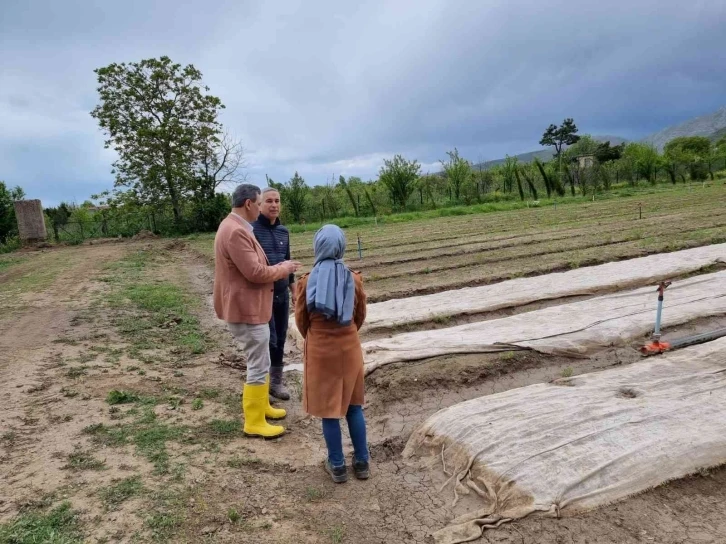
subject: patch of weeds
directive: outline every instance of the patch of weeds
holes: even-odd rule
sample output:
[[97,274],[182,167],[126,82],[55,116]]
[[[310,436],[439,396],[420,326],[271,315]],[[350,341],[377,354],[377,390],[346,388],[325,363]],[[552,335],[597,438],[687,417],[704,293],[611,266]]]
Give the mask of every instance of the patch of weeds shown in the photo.
[[155,541],[169,542],[178,529],[184,521],[186,516],[186,505],[188,498],[188,493],[175,489],[167,489],[152,496],[153,506],[152,504],[150,515],[146,518],[145,523]]
[[193,401],[191,406],[194,411],[200,410],[203,408],[204,404],[201,398],[195,398]]
[[262,464],[262,459],[255,457],[241,457],[237,455],[228,460],[227,464],[230,468],[234,468],[238,469],[244,466],[256,466]]
[[63,396],[67,398],[72,398],[77,397],[79,393],[75,390],[71,388],[67,387],[64,386],[60,391]]
[[137,371],[141,368],[137,366],[127,366],[125,370],[128,372],[132,372]]
[[180,371],[175,371],[173,374],[174,377],[183,377],[184,375],[184,373]]
[[105,462],[94,457],[91,452],[84,451],[77,449],[72,453],[68,454],[67,459],[67,464],[62,467],[62,469],[78,471],[91,470],[97,471],[106,469]]
[[146,371],[144,370],[139,370],[137,374],[141,376],[145,376],[146,375]]
[[110,298],[112,306],[123,307],[129,302],[141,311],[140,315],[130,316],[118,322],[121,333],[131,337],[134,342],[142,339],[149,343],[166,345],[178,352],[200,354],[206,351],[209,340],[201,328],[199,321],[190,311],[194,301],[180,286],[165,282],[145,283],[140,277],[133,281],[125,281],[116,294]]
[[140,400],[139,396],[135,393],[126,391],[112,390],[107,394],[106,402],[111,405],[123,404],[136,402]]
[[437,324],[444,325],[450,323],[451,319],[451,317],[447,315],[439,315],[434,317],[432,321]]
[[124,502],[129,499],[140,494],[145,490],[140,476],[136,475],[122,480],[115,483],[110,486],[100,490],[99,495],[107,511],[108,510],[115,510]]
[[66,373],[66,377],[74,379],[82,377],[87,375],[87,366],[83,365],[82,366],[70,368]]
[[327,531],[329,537],[332,544],[341,544],[345,536],[345,528],[341,525],[336,525],[332,527]]
[[306,487],[305,496],[308,502],[315,502],[319,501],[324,498],[325,494],[322,490],[310,486]]
[[78,345],[79,343],[77,340],[70,337],[64,336],[53,340],[52,342],[56,344],[63,344],[67,345],[74,346]]
[[219,437],[226,437],[231,435],[238,434],[241,430],[241,423],[239,419],[224,420],[216,419],[209,422],[207,427],[212,436]]
[[98,356],[99,355],[98,353],[90,352],[81,352],[77,358],[78,362],[82,364],[82,365],[88,362],[94,361]]
[[228,414],[234,416],[240,413],[241,408],[240,403],[240,394],[227,394],[222,401],[225,407]]
[[216,399],[219,397],[220,393],[219,389],[213,388],[209,388],[207,389],[202,389],[199,395],[202,399],[210,400],[212,399]]
[[65,502],[46,513],[31,512],[22,514],[9,523],[0,525],[0,542],[11,544],[33,544],[37,543],[60,544],[82,544],[84,540],[78,515],[71,507],[70,502]]
[[510,361],[514,359],[516,355],[514,351],[506,351],[500,355],[500,359],[504,361]]
[[203,450],[212,453],[220,453],[221,449],[220,445],[216,442],[212,441],[205,441],[202,445]]
[[123,353],[123,349],[110,349],[105,356],[105,362],[113,364],[119,362]]
[[562,377],[567,378],[571,377],[573,375],[573,371],[574,372],[572,367],[568,367],[564,369],[563,369],[561,373]]
[[111,447],[117,447],[129,444],[134,444],[137,452],[154,465],[154,474],[169,474],[169,457],[166,447],[166,442],[182,440],[187,432],[187,427],[170,425],[159,423],[152,407],[147,407],[134,422],[115,426],[107,426],[101,423],[86,427],[82,432],[91,436],[94,443]]
[[227,517],[232,524],[235,524],[239,522],[242,518],[241,514],[234,508],[229,508],[228,512],[227,513]]
[[179,463],[174,465],[171,469],[171,477],[173,481],[180,483],[184,481],[184,477],[186,473],[186,467],[183,463]]
[[181,397],[175,396],[169,397],[168,404],[168,405],[171,410],[177,410],[184,403],[184,399]]

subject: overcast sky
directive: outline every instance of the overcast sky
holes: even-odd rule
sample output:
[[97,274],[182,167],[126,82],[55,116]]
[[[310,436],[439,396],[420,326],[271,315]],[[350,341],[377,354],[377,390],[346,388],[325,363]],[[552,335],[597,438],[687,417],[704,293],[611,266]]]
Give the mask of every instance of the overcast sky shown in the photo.
[[266,173],[278,182],[288,180],[296,169],[312,185],[340,174],[374,178],[384,158],[397,153],[417,159],[432,172],[453,146],[471,161],[493,159],[534,149],[546,125],[572,115],[583,133],[639,138],[671,124],[726,106],[726,1],[720,0],[541,1],[537,0],[295,1],[279,0],[274,2],[170,0],[0,0],[0,178],[52,206],[61,200],[82,201],[91,194],[111,187],[113,153],[103,148],[103,135],[89,114],[97,102],[94,67],[167,55],[180,64],[193,64],[203,72],[205,82],[226,106],[221,122],[246,145],[250,180],[264,186]]

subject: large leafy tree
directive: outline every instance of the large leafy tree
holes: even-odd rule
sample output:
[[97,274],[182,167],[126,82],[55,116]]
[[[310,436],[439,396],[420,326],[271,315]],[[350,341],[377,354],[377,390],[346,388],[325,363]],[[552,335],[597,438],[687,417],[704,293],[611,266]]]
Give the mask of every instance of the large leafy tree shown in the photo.
[[304,213],[307,199],[309,192],[309,188],[303,178],[296,171],[294,175],[285,185],[282,189],[282,193],[283,203],[285,207],[293,217],[295,222],[300,222]]
[[547,146],[554,146],[556,154],[559,158],[561,154],[564,146],[576,144],[581,137],[577,135],[578,129],[572,118],[566,118],[559,127],[553,124],[550,125],[544,133],[540,141],[540,145]]
[[708,172],[708,166],[712,159],[712,147],[709,138],[697,136],[675,138],[667,143],[664,148],[664,154],[669,164],[669,170],[677,170],[680,165],[687,168],[692,180],[699,180],[706,179]]
[[634,142],[627,145],[624,150],[623,155],[631,166],[635,175],[639,179],[645,179],[654,184],[656,181],[657,170],[660,163],[658,152],[654,146],[647,144]]
[[472,172],[470,163],[465,159],[459,156],[458,150],[456,148],[452,151],[447,152],[449,159],[448,161],[441,161],[443,168],[451,190],[452,190],[455,201],[458,202],[460,199],[462,187],[471,179]]
[[421,170],[420,164],[416,160],[408,161],[400,155],[396,155],[392,160],[384,159],[384,166],[380,168],[379,177],[380,182],[385,186],[389,193],[392,203],[396,208],[401,210],[405,208],[409,198],[415,189]]
[[13,202],[16,200],[22,200],[25,196],[23,189],[18,186],[9,190],[4,181],[0,181],[0,244],[5,243],[9,238],[17,233],[17,225]]
[[218,111],[224,107],[219,98],[208,94],[209,88],[202,84],[202,73],[192,65],[183,67],[165,56],[158,59],[146,59],[136,63],[114,63],[96,70],[100,103],[91,113],[108,136],[104,146],[116,150],[119,158],[113,164],[117,187],[129,187],[145,201],[156,202],[163,199],[170,202],[176,219],[180,218],[183,198],[199,190],[200,177],[195,170],[202,156],[210,154],[220,141],[221,126],[217,119]]

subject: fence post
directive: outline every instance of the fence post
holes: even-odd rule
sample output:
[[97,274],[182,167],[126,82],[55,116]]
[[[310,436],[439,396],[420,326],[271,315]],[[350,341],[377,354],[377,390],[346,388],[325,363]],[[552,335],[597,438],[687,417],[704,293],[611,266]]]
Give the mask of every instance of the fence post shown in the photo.
[[358,248],[359,260],[362,260],[363,257],[362,252],[362,245],[360,235],[358,232],[357,238]]
[[86,239],[85,238],[83,227],[83,221],[81,220],[78,221],[80,231],[81,239],[82,240]]

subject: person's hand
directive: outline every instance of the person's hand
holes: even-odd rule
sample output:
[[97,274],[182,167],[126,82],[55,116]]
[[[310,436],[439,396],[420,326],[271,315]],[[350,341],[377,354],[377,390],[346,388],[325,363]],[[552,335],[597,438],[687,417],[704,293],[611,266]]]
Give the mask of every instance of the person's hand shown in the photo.
[[286,275],[289,275],[294,273],[301,268],[302,264],[297,261],[285,261],[280,264],[281,269],[284,270]]

